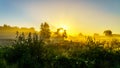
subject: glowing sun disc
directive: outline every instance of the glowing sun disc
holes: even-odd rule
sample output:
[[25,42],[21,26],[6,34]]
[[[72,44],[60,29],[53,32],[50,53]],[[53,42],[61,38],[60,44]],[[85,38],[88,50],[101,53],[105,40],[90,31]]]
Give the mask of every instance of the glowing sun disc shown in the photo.
[[68,26],[64,25],[60,25],[60,27],[66,30],[68,30]]

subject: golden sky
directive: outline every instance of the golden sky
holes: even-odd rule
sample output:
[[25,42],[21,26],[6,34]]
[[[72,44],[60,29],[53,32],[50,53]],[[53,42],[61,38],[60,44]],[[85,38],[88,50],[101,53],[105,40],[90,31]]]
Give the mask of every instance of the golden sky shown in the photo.
[[102,0],[37,0],[39,1],[35,0],[15,1],[7,1],[1,0],[0,5],[0,9],[1,7],[2,11],[0,11],[0,25],[6,24],[18,26],[23,27],[35,27],[37,31],[38,29],[39,31],[40,25],[43,22],[48,22],[48,24],[50,24],[52,30],[56,30],[58,28],[62,26],[66,28],[67,32],[70,34],[76,34],[80,33],[87,34],[99,33],[102,34],[104,30],[109,29],[113,31],[113,33],[120,33],[119,27],[120,23],[120,5],[120,1],[116,0],[112,1],[113,0],[100,1]]

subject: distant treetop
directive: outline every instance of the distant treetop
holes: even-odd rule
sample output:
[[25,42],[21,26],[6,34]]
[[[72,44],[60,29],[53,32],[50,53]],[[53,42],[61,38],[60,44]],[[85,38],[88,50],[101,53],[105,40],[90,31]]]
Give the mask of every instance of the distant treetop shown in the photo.
[[106,30],[103,32],[105,35],[106,36],[112,36],[112,31],[110,30]]

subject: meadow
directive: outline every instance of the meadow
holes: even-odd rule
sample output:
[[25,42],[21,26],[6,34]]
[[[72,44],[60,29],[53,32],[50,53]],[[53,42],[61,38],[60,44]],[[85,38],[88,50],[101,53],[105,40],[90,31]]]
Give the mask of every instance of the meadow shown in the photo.
[[120,0],[0,0],[0,68],[120,68]]
[[14,44],[7,46],[1,46],[0,49],[0,68],[36,68],[98,68],[119,68],[120,66],[120,51],[119,46],[120,48],[120,43],[118,40],[114,39],[111,41],[105,41],[105,40],[101,42],[100,41],[96,41],[94,38],[90,37],[86,37],[85,41],[84,42],[82,41],[77,42],[73,41],[63,40],[59,40],[58,42],[54,42],[54,43],[47,40],[47,42],[40,40],[36,38],[31,38],[32,37],[28,38],[18,38],[14,43]]
[[[67,34],[64,30],[62,34],[60,32],[59,34],[59,29],[52,35],[51,36],[50,30],[48,24],[42,24],[41,26],[41,30],[39,34],[35,33],[29,33],[27,36],[23,33],[19,33],[17,32],[14,40],[7,40],[12,43],[11,44],[5,45],[1,44],[0,49],[0,68],[120,68],[120,42],[119,37],[108,36],[100,37],[84,36],[80,36],[76,38],[78,39],[77,42],[75,38],[69,39],[69,37],[67,37]],[[6,40],[1,40],[2,42]]]

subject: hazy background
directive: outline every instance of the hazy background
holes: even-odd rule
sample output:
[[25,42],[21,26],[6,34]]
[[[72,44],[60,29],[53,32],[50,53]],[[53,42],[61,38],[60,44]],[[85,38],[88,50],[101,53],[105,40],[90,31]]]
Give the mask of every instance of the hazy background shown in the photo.
[[58,28],[62,25],[68,26],[67,27],[67,32],[70,34],[77,34],[80,32],[85,34],[89,34],[98,33],[102,34],[104,30],[109,29],[113,31],[113,33],[120,33],[119,27],[120,23],[120,0],[0,0],[0,25],[6,24],[15,26],[26,27],[35,27],[36,30],[39,30],[40,24],[45,21],[49,23],[47,24],[50,24],[52,30]]

